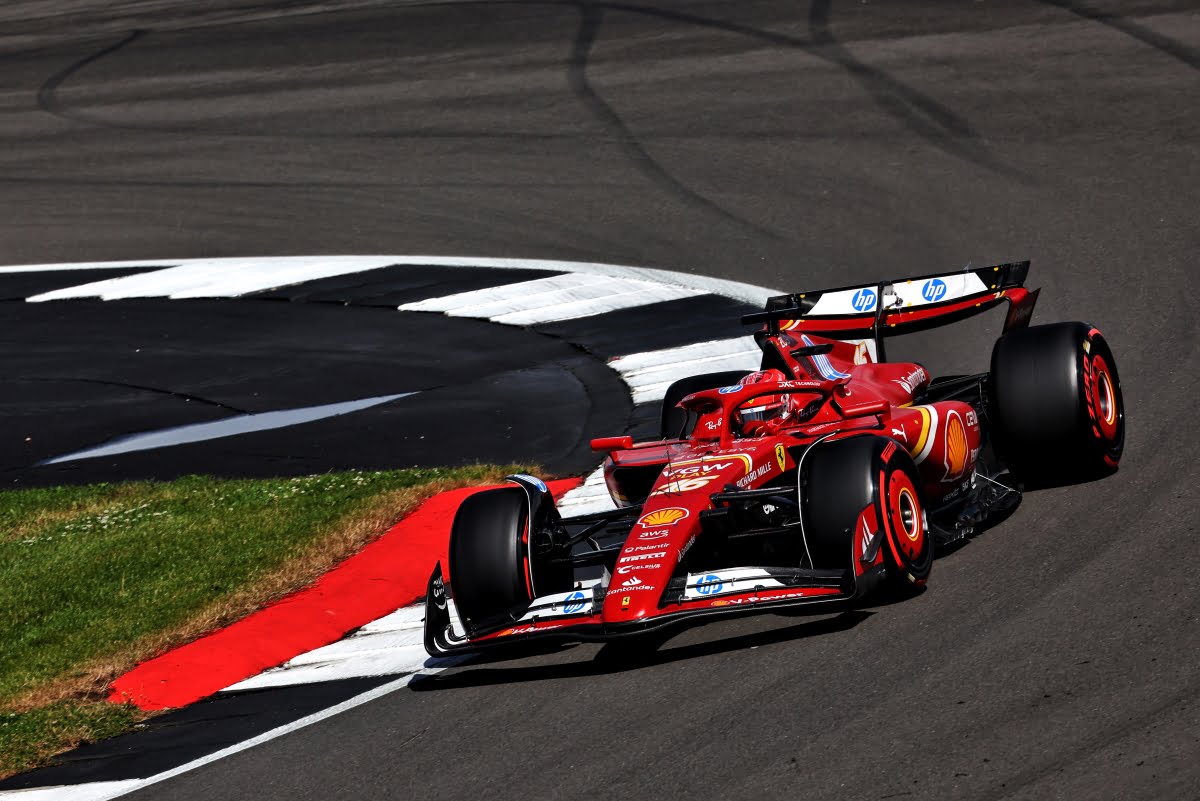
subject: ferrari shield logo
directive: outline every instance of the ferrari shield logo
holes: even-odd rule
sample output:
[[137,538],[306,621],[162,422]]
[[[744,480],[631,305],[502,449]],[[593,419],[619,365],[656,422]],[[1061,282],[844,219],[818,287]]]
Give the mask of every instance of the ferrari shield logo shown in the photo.
[[786,459],[786,452],[785,447],[781,444],[775,444],[775,456],[781,472],[785,469]]

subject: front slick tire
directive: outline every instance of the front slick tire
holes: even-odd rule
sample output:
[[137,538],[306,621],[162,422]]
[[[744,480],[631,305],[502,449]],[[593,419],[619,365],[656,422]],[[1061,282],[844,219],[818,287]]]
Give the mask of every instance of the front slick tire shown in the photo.
[[1125,428],[1123,397],[1113,353],[1099,331],[1083,322],[1068,322],[1018,329],[1004,334],[993,347],[990,378],[989,416],[994,430],[996,449],[1010,470],[1029,487],[1061,486],[1104,477],[1116,470],[1123,451]]
[[449,548],[450,579],[456,607],[468,620],[477,621],[495,617],[530,601],[525,535],[528,513],[527,497],[521,488],[513,486],[477,492],[467,497],[459,507],[452,526]]
[[849,567],[859,556],[854,547],[856,530],[861,514],[872,508],[876,524],[881,523],[885,538],[881,546],[885,568],[884,591],[894,594],[908,594],[923,588],[931,571],[933,560],[933,541],[929,535],[920,494],[920,475],[909,453],[890,439],[873,435],[863,435],[817,445],[805,460],[804,490],[805,504],[805,533],[815,567],[836,569]]

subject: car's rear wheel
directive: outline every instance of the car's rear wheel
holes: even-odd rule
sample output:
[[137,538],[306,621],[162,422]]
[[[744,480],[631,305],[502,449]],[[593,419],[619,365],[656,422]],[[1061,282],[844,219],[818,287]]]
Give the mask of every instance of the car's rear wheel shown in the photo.
[[1100,331],[1080,321],[1021,328],[1004,334],[994,345],[990,373],[989,419],[996,451],[1017,477],[1032,486],[1064,485],[1099,478],[1116,470],[1123,451],[1125,427],[1123,399],[1115,358]]
[[746,371],[727,371],[693,376],[676,381],[669,386],[664,396],[661,415],[661,438],[666,439],[683,438],[689,436],[697,420],[696,415],[676,406],[680,400],[693,393],[736,384],[750,372]]
[[531,600],[531,584],[528,570],[526,537],[528,502],[525,492],[516,486],[481,491],[468,496],[456,513],[451,531],[449,573],[456,607],[467,619],[476,621],[500,615]]
[[933,567],[933,542],[929,534],[920,493],[920,476],[909,453],[883,437],[866,435],[819,444],[805,457],[803,469],[804,531],[814,567],[833,569],[849,567],[862,558],[856,535],[865,520],[869,531],[883,531],[884,541],[879,545],[885,567],[885,584],[895,589],[911,589],[923,587]]

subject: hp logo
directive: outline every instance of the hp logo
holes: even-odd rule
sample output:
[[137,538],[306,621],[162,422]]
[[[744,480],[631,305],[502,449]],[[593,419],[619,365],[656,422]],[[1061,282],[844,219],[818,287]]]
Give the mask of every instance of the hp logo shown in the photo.
[[864,288],[857,291],[852,298],[852,304],[854,309],[859,312],[866,312],[874,310],[876,302],[876,294],[873,290]]
[[922,289],[922,295],[925,300],[929,302],[936,302],[944,298],[947,292],[947,287],[944,281],[940,279],[931,279],[925,283]]
[[702,595],[712,595],[720,592],[723,587],[723,580],[717,575],[713,574],[709,574],[702,577],[697,584],[696,591]]
[[582,611],[585,605],[584,599],[585,597],[583,593],[579,591],[575,591],[565,599],[563,609],[564,613],[572,614]]

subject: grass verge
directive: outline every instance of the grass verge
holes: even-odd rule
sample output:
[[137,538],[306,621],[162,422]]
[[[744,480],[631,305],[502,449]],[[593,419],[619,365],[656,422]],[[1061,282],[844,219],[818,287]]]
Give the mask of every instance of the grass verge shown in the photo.
[[169,482],[138,482],[0,492],[0,668],[0,777],[41,765],[63,750],[124,731],[146,716],[137,710],[104,702],[108,683],[141,661],[232,622],[309,583],[378,536],[425,499],[445,489],[498,481],[504,474],[529,468],[476,466],[465,468],[336,473],[291,479],[239,480],[187,477]]

